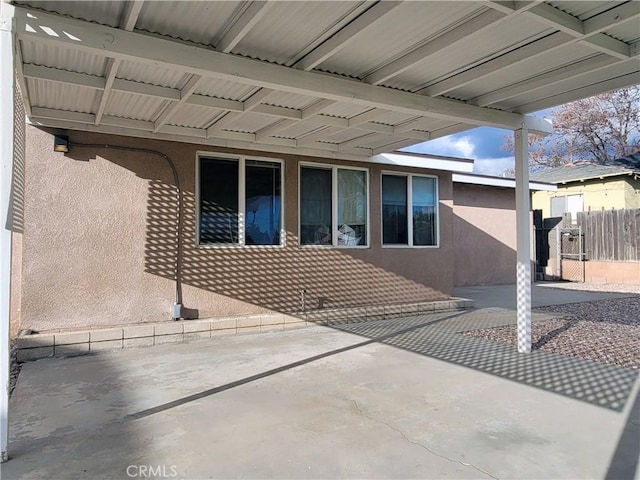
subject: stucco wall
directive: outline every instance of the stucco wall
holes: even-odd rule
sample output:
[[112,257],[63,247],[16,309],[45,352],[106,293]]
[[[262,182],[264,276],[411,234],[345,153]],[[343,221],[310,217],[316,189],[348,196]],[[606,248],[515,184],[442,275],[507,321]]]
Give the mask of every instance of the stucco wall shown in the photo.
[[[542,191],[534,192],[532,198],[532,208],[543,210],[544,218],[550,218],[550,199],[553,197],[577,194],[583,194],[584,206],[584,211],[597,210],[605,210],[631,208],[639,208],[640,194],[635,194],[634,187],[630,184],[634,181],[632,177],[606,177],[602,179],[594,179],[583,182],[564,185],[559,184],[556,192]],[[635,187],[638,188],[638,182]]]
[[511,189],[458,183],[454,183],[453,189],[454,209],[453,227],[454,231],[455,257],[454,261],[455,267],[454,284],[458,286],[511,283],[515,282],[516,260],[516,232],[515,191]]
[[[68,154],[54,153],[52,133],[29,126],[27,146],[25,220],[23,252],[22,327],[40,331],[59,328],[134,323],[169,319],[174,296],[173,265],[175,254],[175,193],[170,169],[161,158],[146,154],[72,146]],[[286,248],[204,248],[195,246],[195,171],[197,151],[234,151],[194,145],[74,132],[68,132],[72,143],[106,143],[160,150],[175,160],[183,190],[183,222],[181,232],[184,248],[182,275],[183,305],[192,317],[298,310],[302,288],[307,290],[307,304],[314,307],[322,297],[325,307],[411,302],[440,299],[449,294],[453,285],[452,183],[450,174],[438,171],[440,200],[440,248],[381,248],[380,231],[380,173],[395,168],[370,164],[370,249],[302,248],[296,245],[298,161],[333,163],[329,160],[282,155],[285,167],[285,208]]]
[[640,178],[628,177],[627,176],[625,184],[625,208],[630,209],[640,209]]
[[638,290],[640,293],[640,262],[588,261],[582,263],[576,260],[566,259],[562,259],[562,279],[566,280],[581,282],[584,268],[584,281],[589,283],[602,284],[619,284],[638,285]]

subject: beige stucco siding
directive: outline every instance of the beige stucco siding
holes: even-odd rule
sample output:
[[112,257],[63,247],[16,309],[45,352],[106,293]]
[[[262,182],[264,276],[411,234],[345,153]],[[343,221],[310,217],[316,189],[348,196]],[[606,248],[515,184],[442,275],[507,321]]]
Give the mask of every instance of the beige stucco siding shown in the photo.
[[606,177],[603,179],[588,180],[583,182],[573,182],[569,184],[557,184],[557,192],[543,191],[535,191],[532,197],[532,205],[533,209],[543,210],[543,216],[548,219],[551,215],[550,208],[550,199],[554,197],[578,194],[583,194],[584,207],[584,211],[609,210],[613,209],[634,208],[638,208],[637,198],[634,200],[631,194],[632,188],[629,183],[633,177]]
[[[39,330],[169,320],[174,297],[175,219],[175,193],[170,169],[161,158],[147,154],[72,146],[68,154],[54,153],[52,133],[32,127],[28,127],[21,319],[21,327]],[[307,307],[323,303],[326,307],[413,302],[446,298],[453,285],[452,175],[421,170],[413,172],[439,175],[440,248],[381,248],[380,174],[395,167],[354,163],[369,168],[370,247],[357,249],[331,248],[305,248],[297,246],[298,214],[298,162],[334,163],[330,160],[284,155],[275,157],[284,160],[286,247],[269,248],[197,248],[195,241],[196,152],[205,150],[213,152],[234,151],[196,145],[74,132],[69,132],[71,143],[106,143],[158,150],[173,158],[177,167],[183,192],[181,237],[184,245],[182,276],[183,303],[189,316],[204,316],[258,313],[268,311],[294,311],[299,309],[302,288],[307,290]],[[274,158],[273,154],[262,154],[266,158]]]
[[625,192],[625,208],[632,209],[640,209],[640,178],[630,177],[626,177]]
[[515,282],[516,262],[515,194],[513,189],[501,188],[459,183],[454,183],[454,214],[455,274],[454,281],[455,285],[475,285],[511,283]]

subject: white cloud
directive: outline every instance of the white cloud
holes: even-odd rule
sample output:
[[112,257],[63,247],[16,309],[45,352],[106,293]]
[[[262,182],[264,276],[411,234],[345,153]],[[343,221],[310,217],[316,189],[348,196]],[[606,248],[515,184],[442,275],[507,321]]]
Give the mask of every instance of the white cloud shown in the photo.
[[446,137],[441,137],[424,144],[417,145],[406,150],[408,150],[423,153],[427,153],[435,155],[449,156],[454,157],[473,158],[473,154],[475,150],[475,145],[470,141],[469,137],[463,136],[465,137],[454,138],[450,136]]
[[461,135],[456,135],[441,137],[428,142],[407,148],[408,151],[438,155],[456,157],[469,158],[474,160],[474,173],[499,176],[506,170],[514,166],[514,157],[512,156],[475,158],[476,151],[481,155],[491,155],[490,151],[487,151],[486,142],[494,141],[493,137],[487,137],[487,135]]
[[514,166],[515,162],[514,157],[509,157],[479,159],[475,159],[473,172],[475,173],[489,175],[499,175],[506,170]]

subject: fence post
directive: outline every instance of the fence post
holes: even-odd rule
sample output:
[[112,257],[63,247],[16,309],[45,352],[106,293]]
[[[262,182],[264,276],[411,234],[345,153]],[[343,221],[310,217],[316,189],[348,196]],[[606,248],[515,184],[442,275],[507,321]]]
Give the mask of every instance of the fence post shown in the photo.
[[579,226],[578,229],[579,251],[579,259],[581,267],[581,280],[584,284],[586,280],[585,275],[585,267],[584,250],[584,246],[583,241],[584,243],[583,231],[581,226]]

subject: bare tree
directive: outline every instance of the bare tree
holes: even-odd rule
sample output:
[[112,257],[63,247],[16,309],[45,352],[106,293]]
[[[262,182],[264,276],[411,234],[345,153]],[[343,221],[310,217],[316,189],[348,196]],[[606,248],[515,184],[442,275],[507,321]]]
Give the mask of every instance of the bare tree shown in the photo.
[[[552,167],[568,163],[583,162],[604,163],[640,150],[640,84],[609,92],[563,105],[551,110],[555,133],[544,138],[534,135],[529,135],[530,166],[534,169],[541,166]],[[513,153],[513,137],[506,134],[503,149]]]

